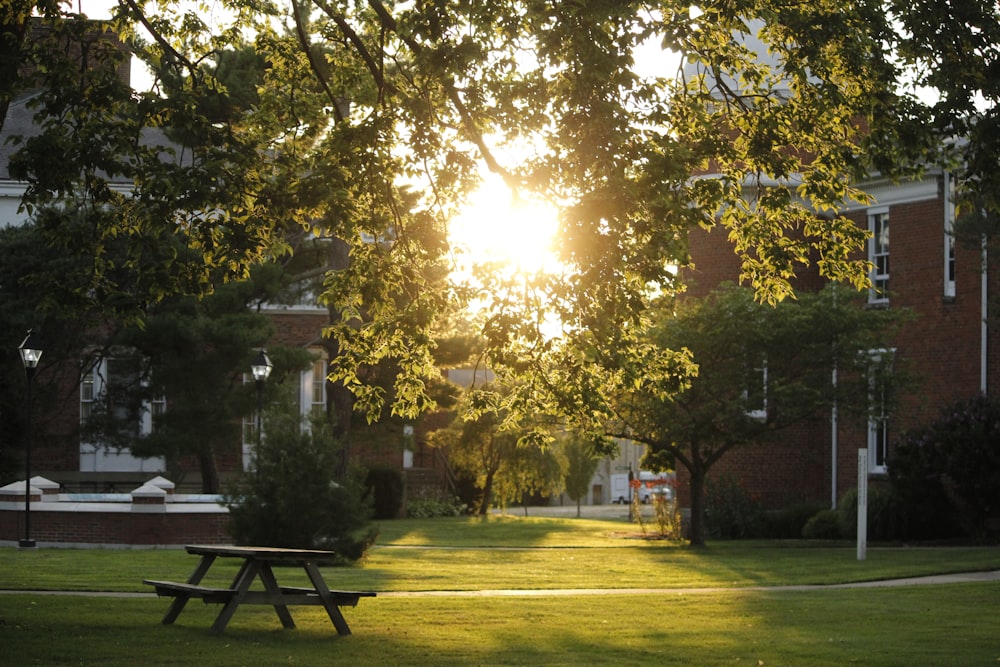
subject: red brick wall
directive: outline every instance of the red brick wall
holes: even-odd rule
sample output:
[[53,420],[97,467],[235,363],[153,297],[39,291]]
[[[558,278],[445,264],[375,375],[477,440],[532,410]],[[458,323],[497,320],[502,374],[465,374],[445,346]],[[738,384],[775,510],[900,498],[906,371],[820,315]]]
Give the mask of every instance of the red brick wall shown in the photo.
[[[890,442],[906,430],[929,423],[943,405],[957,399],[971,398],[980,391],[980,305],[981,261],[979,248],[957,248],[956,298],[944,297],[944,201],[939,192],[938,198],[890,206],[890,308],[910,308],[917,318],[905,327],[895,342],[897,357],[917,378],[916,387],[890,419]],[[826,421],[809,429],[785,434],[778,443],[730,451],[712,470],[710,479],[729,474],[737,478],[749,492],[770,507],[796,500],[829,500],[831,496],[831,425]],[[706,294],[721,281],[738,281],[740,265],[722,228],[709,233],[697,229],[690,237],[691,255],[696,267],[687,273],[694,297]],[[838,431],[837,495],[857,485],[857,449],[868,445],[865,419],[841,420]],[[1000,380],[1000,352],[990,347],[989,379]],[[682,504],[688,501],[688,478],[684,470],[678,470],[679,494]],[[809,289],[820,285],[813,272],[806,271],[796,288]],[[996,272],[990,272],[990,293],[1000,296]],[[850,216],[867,229],[867,213],[862,211]]]
[[[86,512],[44,511],[33,504],[31,516],[31,537],[38,542],[85,544],[152,546],[157,545],[179,545],[195,543],[218,544],[231,543],[229,514],[225,512],[197,513]],[[0,540],[14,541],[23,537],[24,509],[18,511],[0,510]]]

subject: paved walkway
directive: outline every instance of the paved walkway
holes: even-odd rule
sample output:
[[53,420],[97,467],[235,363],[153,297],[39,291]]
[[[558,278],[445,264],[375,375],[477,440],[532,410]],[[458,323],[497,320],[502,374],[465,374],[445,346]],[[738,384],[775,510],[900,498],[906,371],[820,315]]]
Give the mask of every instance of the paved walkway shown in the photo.
[[[751,591],[764,592],[783,592],[916,586],[1000,581],[1000,570],[995,571],[960,573],[864,582],[824,585],[755,586],[741,587],[655,588],[601,588],[579,589],[507,589],[452,591],[392,591],[378,592],[379,597],[540,597],[627,595],[633,594],[680,595],[716,593],[724,591],[737,592]],[[156,593],[126,592],[10,590],[0,590],[0,594],[51,595],[86,597],[141,598],[156,598]]]

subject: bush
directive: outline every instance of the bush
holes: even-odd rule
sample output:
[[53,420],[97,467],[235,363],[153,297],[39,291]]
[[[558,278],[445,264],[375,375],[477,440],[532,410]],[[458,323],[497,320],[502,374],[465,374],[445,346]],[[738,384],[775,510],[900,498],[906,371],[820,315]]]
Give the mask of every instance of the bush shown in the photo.
[[334,474],[341,464],[340,447],[331,435],[329,425],[319,420],[313,421],[311,429],[305,429],[296,409],[289,404],[280,406],[265,416],[266,437],[255,453],[254,464],[233,486],[224,501],[230,510],[233,536],[237,544],[292,548],[326,549],[335,551],[345,563],[360,559],[375,539],[375,529],[366,530],[371,514],[371,507],[364,499],[363,477],[360,471],[350,471],[339,477]]
[[809,520],[822,510],[828,508],[826,504],[814,501],[805,501],[792,504],[780,509],[764,512],[762,516],[763,522],[762,537],[773,539],[797,539],[802,537],[804,528]]
[[708,484],[706,490],[706,509],[705,516],[707,533],[711,536],[726,539],[743,539],[759,536],[763,520],[763,514],[758,502],[731,476],[722,476],[717,482]]
[[415,498],[408,500],[406,513],[408,518],[429,518],[459,516],[468,513],[470,507],[456,498],[441,494]]
[[[887,540],[900,539],[904,537],[902,529],[903,523],[899,505],[891,488],[883,485],[871,485],[868,490],[868,505],[867,518],[868,538],[874,540]],[[838,506],[844,536],[849,537],[857,534],[857,526],[858,493],[856,489],[852,489],[841,496]]]
[[910,434],[894,449],[889,463],[890,479],[903,505],[907,529],[925,537],[947,536],[950,525],[959,524],[968,536],[978,539],[987,537],[990,519],[1000,516],[1000,402],[983,395],[970,400],[957,402],[944,409],[937,420],[925,429]]
[[833,509],[823,509],[810,518],[805,524],[801,531],[802,537],[809,539],[839,539],[845,536],[842,514],[837,510]]
[[404,479],[401,471],[387,466],[374,466],[369,469],[365,483],[367,489],[373,500],[374,518],[378,520],[392,519],[398,517],[403,503],[404,487]]

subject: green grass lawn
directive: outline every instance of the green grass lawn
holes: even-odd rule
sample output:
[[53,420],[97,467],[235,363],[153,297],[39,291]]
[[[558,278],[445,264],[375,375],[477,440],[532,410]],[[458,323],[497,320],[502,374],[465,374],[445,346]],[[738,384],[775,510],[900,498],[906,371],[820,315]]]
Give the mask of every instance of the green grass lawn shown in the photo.
[[[299,629],[287,632],[269,607],[241,607],[221,638],[207,633],[218,607],[193,600],[174,626],[160,625],[167,599],[16,594],[0,594],[0,644],[5,664],[76,665],[317,665],[605,665],[642,663],[689,665],[986,665],[1000,662],[1000,582],[894,588],[791,591],[745,590],[751,586],[843,582],[970,570],[1000,570],[1000,547],[872,547],[865,562],[857,562],[852,544],[714,542],[702,550],[622,536],[636,529],[626,522],[512,516],[384,522],[378,546],[363,565],[326,571],[333,587],[377,590],[380,596],[343,611],[355,634],[339,638],[319,608],[292,608]],[[142,578],[184,579],[197,560],[180,550],[41,550],[25,552],[0,548],[0,589],[142,591]],[[664,589],[649,593],[545,594],[545,589]],[[536,594],[470,595],[470,591],[536,589]],[[424,595],[420,591],[453,591],[465,593]],[[713,592],[684,592],[693,588],[721,588]]]

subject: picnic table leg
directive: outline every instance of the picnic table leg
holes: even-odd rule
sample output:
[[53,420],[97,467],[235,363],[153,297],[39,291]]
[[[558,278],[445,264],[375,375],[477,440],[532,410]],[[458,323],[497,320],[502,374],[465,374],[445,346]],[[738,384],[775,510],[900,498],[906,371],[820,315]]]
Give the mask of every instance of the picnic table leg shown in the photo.
[[[270,564],[265,562],[260,565],[260,577],[265,589],[270,595],[278,597],[282,595],[281,590],[277,582]],[[291,615],[286,605],[274,604],[274,608],[285,629],[293,629],[296,627]]]
[[232,587],[236,592],[222,608],[212,626],[211,631],[216,634],[221,634],[234,614],[239,605],[246,595],[259,572],[259,564],[251,559],[247,559],[234,579]]
[[308,560],[304,565],[305,570],[310,580],[322,601],[324,606],[331,621],[334,625],[339,635],[350,635],[351,631],[347,623],[316,564]]
[[[173,600],[167,612],[163,618],[162,623],[168,625],[173,623],[183,610],[191,595],[183,594],[178,594]],[[198,585],[215,560],[217,556],[209,554],[202,556],[201,560],[186,582],[193,585]]]

